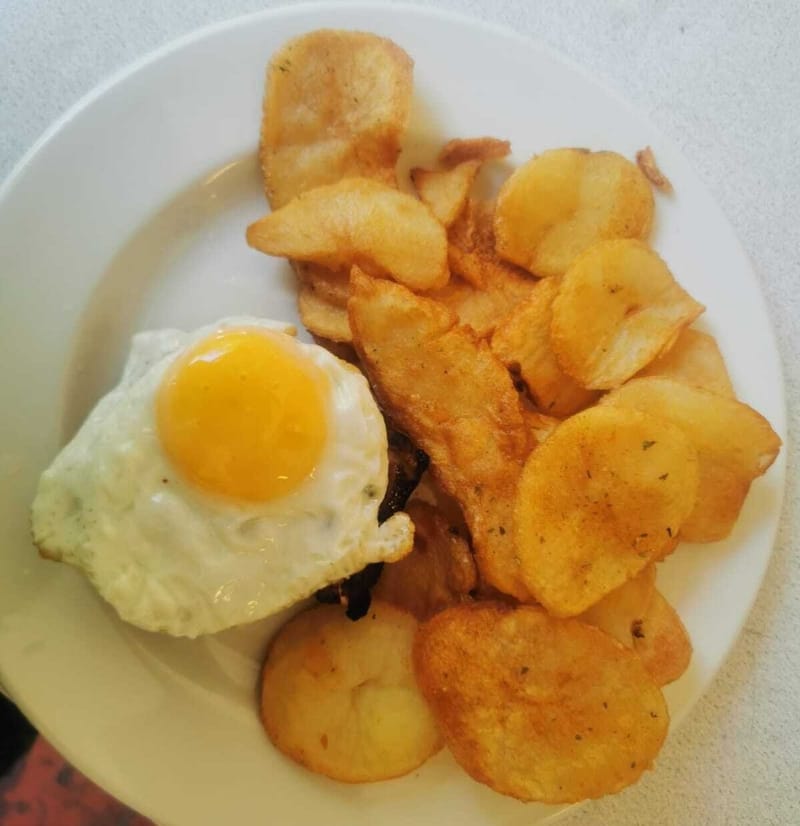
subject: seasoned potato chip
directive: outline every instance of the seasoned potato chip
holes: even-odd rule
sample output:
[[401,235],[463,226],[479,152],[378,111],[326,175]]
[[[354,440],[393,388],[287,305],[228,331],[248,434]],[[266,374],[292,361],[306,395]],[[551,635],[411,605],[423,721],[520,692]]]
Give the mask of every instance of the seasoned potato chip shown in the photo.
[[448,526],[461,536],[469,537],[469,530],[466,524],[461,507],[455,499],[444,491],[430,473],[426,473],[415,490],[411,501],[421,501],[432,506],[441,517],[447,522]]
[[672,345],[681,330],[703,312],[704,308],[679,286],[661,258],[643,242],[626,239],[601,242],[592,246],[569,267],[552,305],[551,345],[561,368],[583,386],[594,389],[606,389],[618,386]]
[[391,605],[375,601],[366,617],[353,623],[339,606],[322,605],[300,613],[283,626],[271,643],[263,670],[261,692],[261,720],[271,740],[286,755],[311,770],[348,783],[371,782],[404,775],[420,765],[442,746],[434,718],[417,688],[411,661],[412,645],[418,622],[409,614]]
[[355,347],[373,387],[385,410],[404,432],[430,456],[432,473],[445,491],[459,501],[471,533],[481,578],[500,590],[523,599],[530,597],[519,579],[516,548],[511,527],[517,479],[530,447],[530,438],[520,408],[518,395],[505,368],[498,362],[484,343],[479,342],[470,328],[460,327],[454,314],[438,302],[418,296],[399,285],[370,278],[354,269],[351,279],[353,294],[348,306]]
[[317,186],[334,183],[346,177],[368,177],[392,186],[396,184],[395,167],[409,115],[412,92],[412,61],[406,53],[390,40],[366,33],[349,31],[318,30],[291,40],[272,58],[267,71],[259,154],[269,203],[276,209],[286,204],[296,196]]
[[420,619],[425,619],[448,606],[465,600],[477,584],[475,565],[466,539],[461,535],[457,526],[449,524],[431,504],[418,500],[412,500],[405,509],[414,523],[414,546],[412,552],[399,561],[385,564],[377,585],[372,592],[374,597],[405,609]]
[[519,304],[511,314],[500,320],[491,340],[492,350],[511,372],[521,378],[539,409],[556,417],[566,417],[590,405],[596,400],[598,393],[582,387],[562,370],[553,352],[550,341],[550,329],[552,314],[552,303],[559,291],[560,279],[544,279],[539,282],[527,300]]
[[503,159],[511,153],[511,145],[509,141],[490,137],[478,137],[463,139],[453,139],[447,142],[440,152],[438,160],[440,164],[446,168],[451,168],[468,161],[476,160],[482,163],[489,161]]
[[553,433],[556,427],[561,423],[560,419],[545,415],[523,403],[522,408],[525,421],[528,428],[533,437],[533,445],[537,446]]
[[642,660],[645,667],[657,685],[662,686],[678,679],[688,668],[693,651],[691,641],[685,628],[677,613],[661,593],[655,590],[644,618],[634,628],[633,648]]
[[649,181],[659,190],[666,193],[672,193],[673,189],[672,184],[659,168],[656,162],[652,148],[648,146],[636,153],[636,161],[638,166]]
[[766,472],[778,454],[782,442],[763,416],[745,404],[668,378],[651,377],[632,380],[606,396],[601,403],[605,405],[639,410],[659,416],[681,428],[696,448],[699,459],[699,484],[696,505],[681,529],[681,539],[690,542],[709,542],[725,538],[733,528],[752,481]]
[[427,204],[437,219],[446,227],[450,227],[466,206],[470,191],[481,165],[478,160],[468,160],[450,169],[442,170],[428,170],[421,168],[413,168],[410,173],[413,184],[422,201]]
[[499,603],[479,603],[448,608],[420,626],[414,646],[414,664],[420,688],[430,704],[446,742],[458,762],[475,779],[501,793],[529,801],[567,803],[614,793],[636,781],[657,756],[666,736],[669,719],[665,699],[634,653],[597,629],[573,619],[556,619],[538,607],[524,606],[515,608]]
[[641,625],[647,613],[655,591],[656,568],[654,564],[650,564],[634,577],[609,593],[577,617],[582,621],[601,629],[628,647],[634,647],[634,633],[639,633]]
[[347,310],[334,304],[317,294],[312,286],[305,284],[301,284],[298,294],[298,309],[301,320],[307,329],[315,335],[340,343],[350,343],[352,339]]
[[321,300],[340,308],[346,308],[350,293],[349,284],[349,273],[333,271],[312,263],[297,261],[293,265],[300,283],[308,285]]
[[670,541],[665,547],[654,559],[654,561],[659,562],[664,560],[673,553],[674,553],[680,544],[681,538],[680,533],[674,533]]
[[579,255],[597,241],[616,238],[646,238],[650,230],[654,208],[652,191],[644,175],[634,164],[614,152],[591,152],[579,149],[554,149],[534,157],[511,175],[499,193],[495,218],[497,249],[501,256],[539,276],[562,275]]
[[448,234],[448,260],[452,271],[477,288],[485,289],[494,284],[525,279],[535,283],[524,271],[500,259],[496,251],[493,224],[494,207],[492,203],[470,198],[466,207],[451,227]]
[[517,549],[523,581],[537,600],[555,616],[578,615],[639,572],[665,548],[693,508],[697,492],[698,462],[695,450],[680,428],[652,415],[606,415],[613,407],[592,407],[564,421],[528,458],[519,484],[516,508]]
[[263,252],[315,263],[331,269],[343,269],[356,264],[379,276],[388,276],[414,289],[429,289],[444,286],[448,280],[446,231],[426,206],[410,195],[365,178],[352,178],[308,191],[247,228],[247,243]]
[[666,352],[651,362],[638,373],[636,377],[659,376],[675,379],[735,399],[733,387],[723,358],[716,341],[713,336],[691,328],[685,328],[679,335],[674,345]]
[[480,339],[490,335],[499,323],[533,292],[536,282],[532,279],[509,271],[499,270],[494,278],[482,288],[478,288],[457,276],[451,276],[450,282],[444,287],[438,290],[428,292],[427,297],[437,300],[455,312],[461,325],[470,325]]

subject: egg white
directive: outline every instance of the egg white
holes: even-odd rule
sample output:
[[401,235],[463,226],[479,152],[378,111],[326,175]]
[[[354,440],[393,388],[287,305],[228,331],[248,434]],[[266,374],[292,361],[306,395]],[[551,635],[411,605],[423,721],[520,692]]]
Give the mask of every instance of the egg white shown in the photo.
[[329,378],[327,442],[315,471],[291,493],[264,503],[241,503],[211,495],[184,481],[164,453],[156,431],[155,398],[166,369],[187,348],[221,328],[254,327],[293,333],[291,325],[246,317],[226,319],[195,331],[163,330],[136,334],[120,384],[99,402],[81,428],[42,476],[32,510],[33,539],[45,556],[78,566],[124,620],[148,630],[192,637],[260,619],[312,594],[317,588],[361,570],[368,563],[401,558],[410,548],[414,529],[406,514],[397,514],[379,527],[376,512],[387,487],[387,439],[383,420],[363,375],[319,346],[295,341],[299,356],[316,364]]

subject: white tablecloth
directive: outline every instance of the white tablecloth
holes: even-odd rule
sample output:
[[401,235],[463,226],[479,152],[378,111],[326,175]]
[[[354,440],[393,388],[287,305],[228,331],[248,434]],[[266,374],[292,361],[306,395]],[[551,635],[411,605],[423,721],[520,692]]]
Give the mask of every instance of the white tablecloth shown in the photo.
[[[791,439],[797,439],[800,403],[800,288],[800,4],[792,0],[709,2],[650,0],[441,0],[430,3],[505,24],[542,40],[574,59],[620,92],[677,141],[718,200],[757,268],[777,333],[786,371]],[[741,639],[716,681],[679,732],[670,738],[654,771],[631,789],[570,814],[564,822],[578,825],[800,824],[800,557],[793,552],[791,535],[800,533],[797,487],[791,480],[776,549],[764,586]],[[266,0],[1,0],[0,5],[0,177],[4,177],[27,148],[55,118],[112,71],[172,38],[211,22],[274,5]],[[795,473],[797,453],[790,442],[790,481]]]

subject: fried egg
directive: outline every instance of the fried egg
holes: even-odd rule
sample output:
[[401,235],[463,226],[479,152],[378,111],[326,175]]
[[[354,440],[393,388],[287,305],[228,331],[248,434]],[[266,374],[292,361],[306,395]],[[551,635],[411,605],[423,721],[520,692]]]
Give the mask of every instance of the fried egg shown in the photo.
[[189,333],[173,329],[136,334],[120,384],[99,402],[78,432],[41,477],[32,511],[33,538],[44,556],[77,565],[124,620],[147,630],[192,637],[263,618],[374,562],[396,560],[410,550],[414,529],[408,517],[400,512],[379,526],[376,513],[387,486],[387,439],[384,421],[362,374],[321,347],[296,341],[289,325],[252,318],[235,318]]

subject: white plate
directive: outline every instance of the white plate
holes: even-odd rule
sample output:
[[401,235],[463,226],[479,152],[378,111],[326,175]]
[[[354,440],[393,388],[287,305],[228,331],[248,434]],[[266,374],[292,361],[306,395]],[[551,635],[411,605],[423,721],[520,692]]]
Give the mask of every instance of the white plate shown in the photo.
[[[109,791],[161,824],[281,823],[353,826],[355,822],[403,823],[529,824],[557,810],[505,799],[468,779],[445,752],[405,779],[363,786],[339,785],[308,773],[278,755],[262,734],[253,705],[259,659],[273,623],[268,622],[192,642],[146,634],[119,622],[74,570],[38,560],[28,538],[28,507],[38,475],[118,372],[132,331],[161,325],[194,327],[223,315],[243,312],[295,319],[290,283],[281,265],[247,248],[243,228],[265,211],[255,159],[264,66],[270,54],[291,35],[322,26],[367,29],[391,36],[414,57],[417,97],[411,138],[420,157],[445,136],[491,134],[512,139],[516,162],[551,145],[612,148],[628,156],[650,143],[675,186],[675,198],[658,198],[654,244],[689,290],[709,307],[702,324],[719,338],[738,393],[785,432],[782,381],[773,335],[753,271],[723,216],[675,146],[606,89],[546,50],[509,32],[446,14],[406,7],[308,6],[267,12],[204,30],[150,56],[109,81],[68,113],[25,157],[0,194],[0,348],[1,353],[0,458],[0,680],[44,734],[76,765]],[[770,554],[783,491],[784,465],[781,458],[765,479],[755,484],[733,537],[724,543],[680,551],[659,570],[659,585],[676,604],[694,640],[695,654],[689,673],[666,692],[677,724],[707,686],[731,647],[753,602]]]

